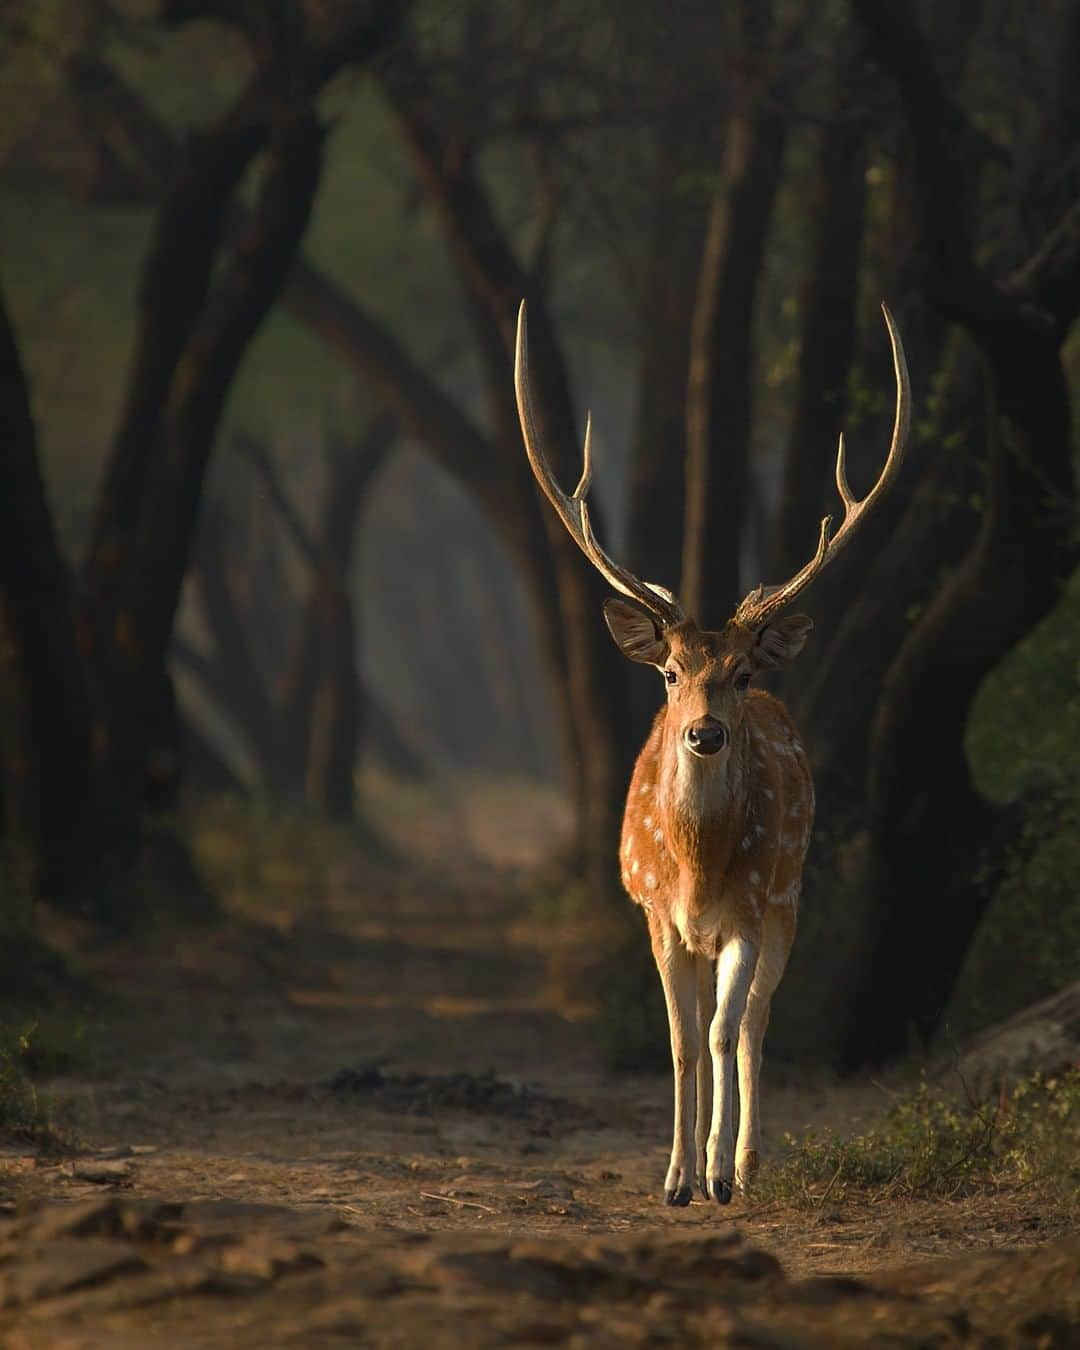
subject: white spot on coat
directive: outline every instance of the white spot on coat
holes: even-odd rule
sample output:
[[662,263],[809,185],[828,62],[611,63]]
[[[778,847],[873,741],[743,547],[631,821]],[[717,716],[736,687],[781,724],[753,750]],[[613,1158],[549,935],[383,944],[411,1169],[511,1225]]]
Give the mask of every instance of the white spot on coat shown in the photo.
[[646,887],[650,889],[656,889],[658,883],[656,875],[651,871],[646,873],[645,878]]

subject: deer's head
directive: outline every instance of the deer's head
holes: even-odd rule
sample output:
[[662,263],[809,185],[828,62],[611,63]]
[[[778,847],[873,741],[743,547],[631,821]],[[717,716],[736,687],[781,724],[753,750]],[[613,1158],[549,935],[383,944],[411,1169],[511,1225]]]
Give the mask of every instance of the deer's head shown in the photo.
[[604,605],[604,617],[616,643],[627,658],[657,667],[664,679],[670,720],[683,747],[696,757],[707,758],[727,751],[740,726],[745,695],[757,673],[777,667],[798,655],[813,624],[806,615],[797,614],[775,619],[757,632],[732,621],[720,632],[701,630],[691,619],[663,628],[655,618],[628,602],[609,598]]
[[743,698],[755,675],[793,659],[802,649],[813,623],[805,614],[780,615],[849,542],[857,526],[897,477],[903,458],[909,425],[910,387],[902,343],[888,308],[882,307],[891,342],[897,390],[895,421],[888,457],[876,483],[864,499],[855,501],[846,478],[844,438],[841,434],[836,463],[836,485],[846,511],[836,536],[831,535],[831,516],[822,520],[816,554],[782,586],[758,586],[745,597],[722,631],[704,631],[683,610],[673,593],[658,584],[643,582],[608,556],[593,536],[586,499],[591,480],[591,418],[587,418],[581,479],[570,497],[559,488],[542,449],[530,400],[524,300],[519,310],[515,365],[515,384],[524,444],[534,475],[576,543],[609,584],[628,600],[609,599],[603,608],[607,624],[619,648],[629,659],[657,667],[665,680],[670,718],[674,718],[680,744],[695,757],[707,758],[725,752],[741,722]]

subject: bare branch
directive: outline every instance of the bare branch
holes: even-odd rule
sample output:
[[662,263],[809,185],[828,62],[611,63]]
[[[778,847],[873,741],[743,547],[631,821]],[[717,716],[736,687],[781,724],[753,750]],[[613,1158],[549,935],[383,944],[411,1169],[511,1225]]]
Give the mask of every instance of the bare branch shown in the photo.
[[271,454],[265,445],[249,432],[238,432],[235,437],[235,445],[253,465],[275,509],[284,523],[293,542],[321,584],[335,591],[341,590],[342,582],[326,553],[307,526],[285,488]]

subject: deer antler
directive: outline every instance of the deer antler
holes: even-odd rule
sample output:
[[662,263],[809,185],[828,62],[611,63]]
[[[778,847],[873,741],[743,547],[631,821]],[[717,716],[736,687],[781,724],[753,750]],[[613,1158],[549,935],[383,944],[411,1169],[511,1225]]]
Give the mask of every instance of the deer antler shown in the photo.
[[877,501],[895,481],[903,461],[910,423],[910,384],[902,342],[888,306],[881,305],[890,338],[897,389],[896,408],[892,440],[886,461],[877,481],[863,501],[856,501],[851,493],[846,474],[844,436],[840,435],[836,466],[836,484],[845,509],[844,519],[835,537],[830,536],[831,517],[827,516],[821,522],[818,546],[814,557],[786,583],[771,590],[767,596],[763,584],[751,591],[739,604],[734,621],[747,629],[760,630],[781,610],[789,605],[839,553]]
[[519,308],[515,356],[515,387],[520,421],[526,452],[534,475],[571,536],[588,559],[615,590],[639,603],[666,628],[685,621],[686,615],[671,592],[656,584],[643,582],[626,569],[615,563],[598,544],[592,531],[586,498],[592,477],[591,444],[591,413],[587,417],[583,453],[583,471],[573,494],[569,497],[559,488],[541,445],[532,408],[529,386],[526,326],[526,305],[524,299]]

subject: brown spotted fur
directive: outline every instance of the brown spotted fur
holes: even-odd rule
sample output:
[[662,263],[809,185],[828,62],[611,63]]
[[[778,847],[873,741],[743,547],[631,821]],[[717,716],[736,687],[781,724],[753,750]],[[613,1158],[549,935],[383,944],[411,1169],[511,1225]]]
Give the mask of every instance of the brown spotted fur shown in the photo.
[[[746,659],[749,637],[731,626],[722,633],[706,633],[687,623],[667,634],[672,656],[687,666],[685,694],[660,710],[636,762],[625,807],[620,849],[621,877],[629,896],[659,920],[673,925],[689,950],[712,958],[731,935],[744,935],[757,945],[790,949],[795,930],[802,868],[813,824],[814,792],[805,750],[786,708],[774,695],[752,688],[740,696],[732,687],[733,676]],[[703,782],[699,794],[680,790],[677,741],[685,723],[710,710],[731,726],[732,744],[719,763],[699,759],[691,765]]]

